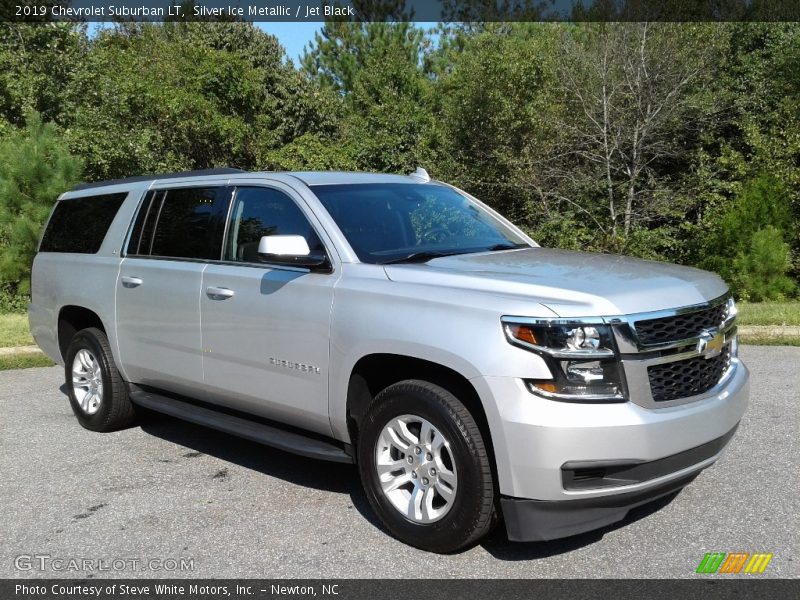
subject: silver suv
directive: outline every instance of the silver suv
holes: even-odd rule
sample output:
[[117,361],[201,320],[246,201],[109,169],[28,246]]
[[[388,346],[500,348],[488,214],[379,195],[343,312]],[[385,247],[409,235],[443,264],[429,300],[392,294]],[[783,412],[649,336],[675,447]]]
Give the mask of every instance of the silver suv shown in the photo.
[[738,359],[734,304],[721,278],[696,269],[617,256],[544,249],[494,211],[466,193],[430,179],[422,169],[409,176],[332,172],[254,173],[223,169],[80,185],[56,203],[34,261],[30,323],[35,340],[47,355],[64,365],[70,403],[79,422],[90,430],[107,431],[131,425],[140,406],[311,457],[357,464],[366,495],[388,531],[406,543],[435,552],[453,552],[476,542],[502,517],[510,540],[551,540],[621,521],[631,508],[678,491],[718,458],[743,417],[748,398],[748,371]]

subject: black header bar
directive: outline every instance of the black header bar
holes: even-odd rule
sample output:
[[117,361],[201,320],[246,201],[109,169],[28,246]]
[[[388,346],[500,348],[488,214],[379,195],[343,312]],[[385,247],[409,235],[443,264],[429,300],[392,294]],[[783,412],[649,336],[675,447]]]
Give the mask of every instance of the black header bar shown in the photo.
[[787,22],[800,20],[800,3],[796,0],[396,0],[256,0],[59,0],[1,0],[0,5],[0,20],[7,22],[65,21],[80,22],[149,21],[184,20],[196,21],[239,20],[258,22],[321,22],[327,20],[341,20],[359,22],[404,20],[418,22],[561,21],[667,21],[672,22],[737,21]]

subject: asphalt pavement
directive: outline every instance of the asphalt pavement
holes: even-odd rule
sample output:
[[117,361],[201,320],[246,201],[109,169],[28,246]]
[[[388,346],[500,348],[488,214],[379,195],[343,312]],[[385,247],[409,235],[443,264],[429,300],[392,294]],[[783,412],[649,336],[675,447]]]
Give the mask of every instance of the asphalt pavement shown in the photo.
[[706,552],[766,552],[775,554],[762,577],[799,577],[797,553],[800,509],[798,443],[800,431],[800,347],[745,347],[740,351],[753,376],[751,405],[723,458],[677,496],[632,511],[624,522],[595,532],[548,543],[509,543],[500,528],[481,544],[457,555],[441,556],[413,549],[387,536],[371,512],[354,467],[301,458],[166,417],[153,416],[139,426],[108,434],[92,433],[78,426],[63,390],[63,370],[59,367],[0,372],[0,577],[74,577],[449,578],[699,577],[694,572]]

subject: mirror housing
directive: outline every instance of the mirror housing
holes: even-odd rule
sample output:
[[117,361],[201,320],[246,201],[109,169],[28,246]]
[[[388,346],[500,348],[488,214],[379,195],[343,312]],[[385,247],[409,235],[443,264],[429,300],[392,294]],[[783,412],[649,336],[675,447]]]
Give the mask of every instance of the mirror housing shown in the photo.
[[262,236],[259,242],[258,255],[261,262],[317,269],[330,267],[327,256],[323,253],[312,254],[305,238],[299,235],[275,235],[271,236]]

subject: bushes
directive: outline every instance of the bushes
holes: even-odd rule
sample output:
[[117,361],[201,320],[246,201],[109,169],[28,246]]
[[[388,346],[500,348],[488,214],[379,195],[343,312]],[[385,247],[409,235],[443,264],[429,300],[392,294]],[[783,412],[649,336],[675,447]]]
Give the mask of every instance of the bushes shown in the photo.
[[751,301],[782,300],[796,293],[797,285],[786,275],[791,266],[789,245],[782,241],[782,232],[776,227],[770,225],[756,231],[751,238],[749,248],[738,253],[732,264],[733,274],[730,283],[740,298]]
[[29,296],[17,292],[16,286],[6,284],[0,286],[0,314],[15,313],[24,313],[27,309],[27,304],[29,300]]
[[798,285],[788,276],[792,269],[790,249],[787,239],[792,232],[793,220],[789,196],[784,185],[771,175],[761,174],[745,184],[729,208],[719,216],[714,230],[704,245],[705,257],[702,261],[702,266],[719,273],[729,284],[738,297],[752,301],[781,300],[796,293]]

